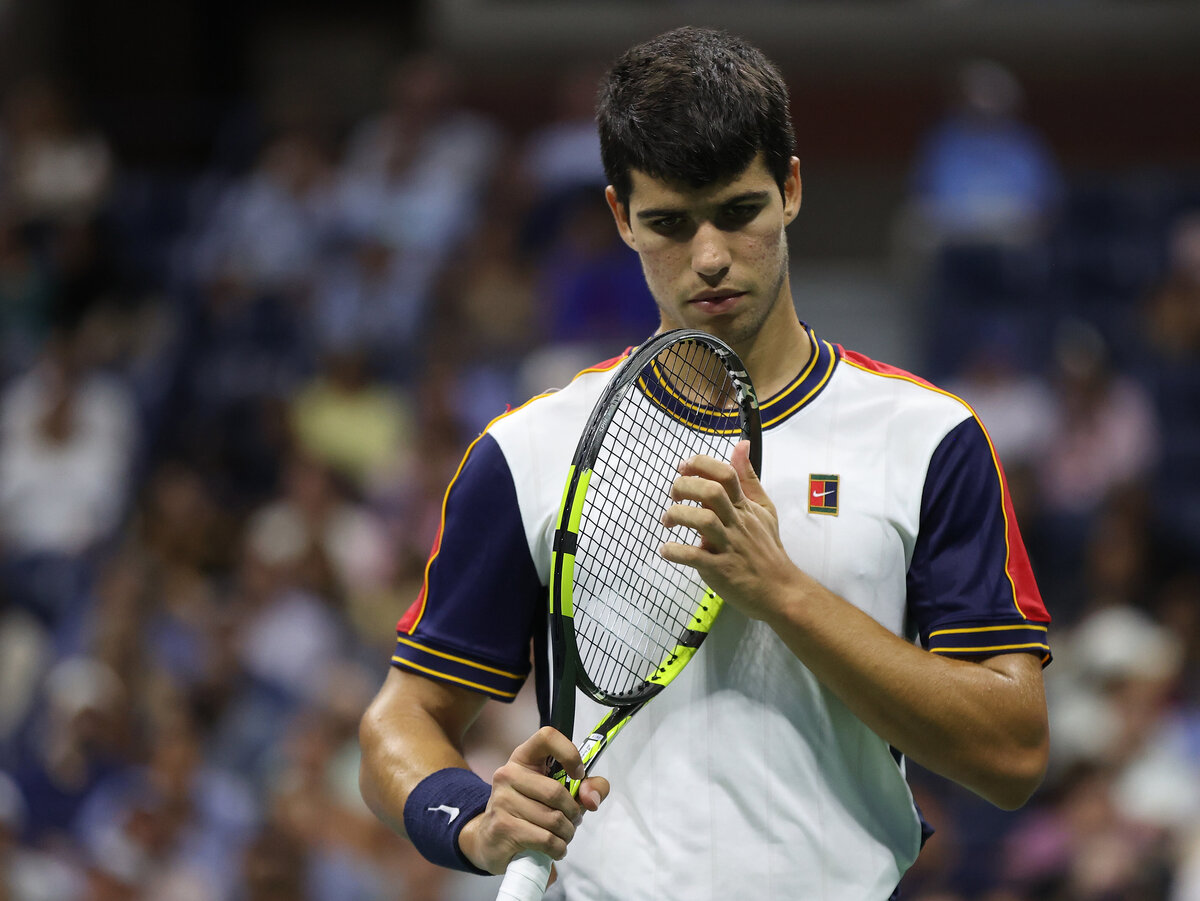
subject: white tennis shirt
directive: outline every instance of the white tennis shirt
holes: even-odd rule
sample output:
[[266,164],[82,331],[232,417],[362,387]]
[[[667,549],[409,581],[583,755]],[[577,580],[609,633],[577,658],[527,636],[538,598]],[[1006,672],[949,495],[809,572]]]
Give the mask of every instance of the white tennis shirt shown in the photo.
[[[672,684],[633,719],[595,766],[614,788],[599,813],[589,814],[558,868],[567,899],[726,901],[733,898],[886,899],[920,850],[922,825],[904,777],[902,759],[826,690],[770,629],[727,606],[694,660]],[[966,403],[924,381],[819,339],[809,330],[817,352],[789,387],[763,402],[763,485],[778,510],[781,538],[794,563],[894,632],[938,654],[976,659],[999,653],[1030,652],[1048,661],[1047,614],[1034,581],[1001,470],[985,431]],[[420,596],[399,622],[394,665],[503,699],[513,698],[529,672],[531,640],[542,658],[552,538],[566,474],[583,424],[620,359],[581,373],[570,385],[499,417],[470,448],[447,493],[443,522]],[[580,696],[574,739],[589,734],[605,710]],[[539,664],[539,700],[547,710],[544,672]]]

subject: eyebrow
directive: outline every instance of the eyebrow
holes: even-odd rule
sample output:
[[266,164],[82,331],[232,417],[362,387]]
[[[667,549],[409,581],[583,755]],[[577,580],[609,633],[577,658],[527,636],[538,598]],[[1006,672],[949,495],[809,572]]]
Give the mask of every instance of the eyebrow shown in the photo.
[[[766,190],[745,192],[723,200],[718,205],[723,207],[743,203],[764,201],[769,199],[770,191]],[[685,211],[683,207],[660,207],[639,211],[635,216],[640,220],[644,220],[667,216],[679,215]]]

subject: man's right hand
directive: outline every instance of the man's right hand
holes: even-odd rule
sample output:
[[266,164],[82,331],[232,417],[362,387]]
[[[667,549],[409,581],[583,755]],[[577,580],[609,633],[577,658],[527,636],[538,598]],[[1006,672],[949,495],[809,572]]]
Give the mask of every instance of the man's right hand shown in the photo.
[[[556,861],[564,857],[585,810],[595,811],[611,790],[608,781],[601,777],[585,777],[579,750],[564,734],[550,727],[544,727],[515,749],[507,762],[493,774],[491,796],[485,811],[466,824],[459,836],[459,846],[463,854],[475,865],[494,874],[503,873],[512,857],[524,849],[538,850]],[[550,757],[558,760],[573,778],[582,779],[577,801],[565,786],[545,774],[545,761]]]

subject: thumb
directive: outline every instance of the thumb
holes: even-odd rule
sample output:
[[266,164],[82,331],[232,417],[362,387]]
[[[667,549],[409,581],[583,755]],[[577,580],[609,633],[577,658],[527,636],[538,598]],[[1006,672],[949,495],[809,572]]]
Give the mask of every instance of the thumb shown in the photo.
[[749,440],[743,439],[735,446],[731,459],[731,464],[737,474],[744,495],[757,503],[765,505],[769,500],[750,461],[750,452],[751,444]]

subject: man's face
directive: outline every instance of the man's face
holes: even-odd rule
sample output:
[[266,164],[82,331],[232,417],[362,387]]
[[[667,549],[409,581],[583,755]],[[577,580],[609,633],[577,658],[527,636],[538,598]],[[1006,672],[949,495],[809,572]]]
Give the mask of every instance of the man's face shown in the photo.
[[634,169],[628,210],[617,200],[614,188],[607,188],[608,201],[623,240],[639,254],[647,284],[659,308],[664,328],[691,327],[711,332],[737,348],[751,342],[785,300],[790,313],[787,282],[788,262],[785,228],[797,214],[801,196],[798,161],[793,157],[783,195],[759,154],[743,172],[729,181],[698,189],[666,183]]

